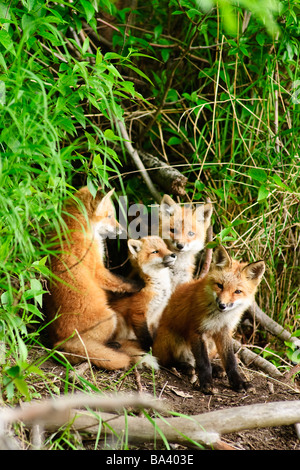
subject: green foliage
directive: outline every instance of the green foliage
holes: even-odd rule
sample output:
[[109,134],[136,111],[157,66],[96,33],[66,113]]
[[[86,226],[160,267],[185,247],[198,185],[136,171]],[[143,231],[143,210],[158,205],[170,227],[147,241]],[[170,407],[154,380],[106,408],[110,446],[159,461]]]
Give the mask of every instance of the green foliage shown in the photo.
[[37,0],[23,3],[15,1],[0,4],[0,77],[1,83],[0,126],[0,147],[1,151],[0,172],[0,231],[1,235],[0,258],[0,341],[5,342],[4,361],[13,361],[20,372],[13,378],[10,367],[3,370],[23,395],[28,396],[27,391],[20,386],[23,367],[28,355],[26,343],[35,335],[27,327],[41,321],[42,296],[46,289],[45,278],[48,274],[46,263],[47,257],[53,250],[47,236],[50,230],[59,233],[62,229],[60,215],[63,201],[74,189],[74,185],[88,184],[91,191],[95,191],[99,184],[103,187],[108,185],[109,172],[113,173],[119,158],[110,144],[120,140],[114,129],[114,118],[122,119],[123,113],[120,103],[123,99],[138,96],[132,82],[123,79],[117,68],[119,61],[124,66],[131,66],[130,52],[126,58],[112,53],[103,54],[99,47],[91,51],[89,37],[79,42],[78,38],[84,23],[96,31],[96,11],[99,7],[98,2],[80,1],[75,8],[62,1],[56,3],[55,8],[51,3]]
[[[299,4],[298,0],[268,1],[153,0],[139,3],[134,11],[130,2],[91,1],[79,0],[75,2],[31,0],[21,2],[13,0],[0,2],[0,276],[0,338],[1,392],[6,401],[29,400],[37,393],[31,382],[33,378],[47,381],[42,372],[42,361],[31,363],[32,346],[38,345],[42,322],[43,294],[47,288],[47,257],[54,249],[46,235],[64,230],[61,215],[62,203],[77,187],[87,184],[93,194],[99,184],[104,188],[113,185],[134,200],[154,202],[134,172],[130,173],[115,120],[126,119],[134,146],[157,156],[175,166],[188,177],[187,193],[190,200],[200,203],[208,197],[214,202],[214,243],[225,243],[237,257],[266,258],[267,270],[258,300],[275,320],[290,328],[294,335],[299,334],[299,211],[299,49]],[[56,439],[55,448],[76,445],[66,431]],[[286,345],[285,357],[294,363],[298,356],[290,345]],[[80,381],[80,387],[95,390],[93,385]],[[64,392],[69,391],[69,381],[65,382]],[[55,392],[48,382],[49,393]]]

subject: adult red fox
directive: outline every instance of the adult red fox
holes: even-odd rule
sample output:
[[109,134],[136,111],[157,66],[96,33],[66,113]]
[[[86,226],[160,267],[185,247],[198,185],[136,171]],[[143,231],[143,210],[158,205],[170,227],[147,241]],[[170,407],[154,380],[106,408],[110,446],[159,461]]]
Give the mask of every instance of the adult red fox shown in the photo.
[[160,316],[167,303],[172,291],[170,273],[170,267],[173,266],[176,259],[176,255],[168,249],[165,243],[160,237],[154,236],[148,236],[137,240],[129,239],[128,244],[131,264],[144,282],[145,286],[138,292],[120,297],[111,298],[110,306],[119,314],[117,330],[114,340],[138,338],[144,350],[148,350],[152,344],[152,336],[158,324]]
[[182,206],[178,204],[168,195],[164,195],[160,204],[159,219],[159,234],[165,241],[170,249],[176,253],[177,259],[172,269],[172,285],[174,290],[178,285],[192,280],[195,268],[196,257],[199,252],[204,249],[207,231],[211,221],[212,211],[212,203],[200,204],[194,211],[191,207],[184,205]]
[[92,363],[101,368],[111,370],[127,368],[133,363],[137,362],[145,353],[133,343],[124,343],[117,351],[108,345],[115,332],[117,323],[117,315],[108,305],[107,292],[133,292],[137,290],[132,282],[113,275],[104,265],[104,245],[103,240],[110,234],[120,231],[120,227],[115,218],[113,205],[111,199],[112,191],[103,197],[99,191],[94,199],[86,186],[77,192],[74,199],[70,199],[67,203],[64,212],[64,221],[68,229],[66,236],[62,236],[59,248],[62,252],[57,257],[51,256],[51,270],[55,277],[51,280],[49,288],[49,295],[45,296],[45,312],[49,322],[48,329],[53,346],[65,352],[72,363],[79,362],[88,357]]
[[251,263],[239,262],[232,259],[224,248],[220,246],[214,251],[212,264],[209,272],[204,278],[180,285],[172,295],[167,306],[162,314],[154,339],[153,348],[153,354],[164,367],[175,366],[189,375],[193,374],[195,366],[198,376],[201,390],[206,393],[212,393],[212,369],[209,356],[208,343],[213,339],[232,388],[238,391],[249,388],[249,384],[242,378],[238,371],[232,343],[232,333],[238,324],[243,313],[253,302],[256,290],[262,278],[265,268],[263,260]]

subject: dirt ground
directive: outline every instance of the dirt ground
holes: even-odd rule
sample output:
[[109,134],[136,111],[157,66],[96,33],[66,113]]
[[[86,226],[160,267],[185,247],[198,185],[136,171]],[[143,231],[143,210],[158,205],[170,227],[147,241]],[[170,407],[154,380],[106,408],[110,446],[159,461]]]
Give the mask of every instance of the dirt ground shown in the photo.
[[[218,391],[213,395],[205,395],[191,385],[185,377],[175,373],[175,371],[161,370],[154,373],[146,370],[138,373],[131,372],[124,375],[122,371],[106,372],[95,369],[88,369],[81,375],[87,380],[96,383],[100,390],[128,392],[143,391],[164,400],[166,409],[188,415],[194,415],[222,409],[251,404],[275,402],[289,400],[300,400],[300,377],[293,382],[284,380],[280,381],[268,377],[260,371],[247,368],[240,364],[241,369],[247,380],[251,381],[255,388],[255,392],[246,392],[238,393],[231,390],[226,377],[215,379],[215,385]],[[281,426],[277,427],[256,429],[222,436],[222,441],[238,450],[300,450],[300,440],[297,436],[294,426]],[[46,371],[50,372],[57,377],[56,383],[59,387],[59,376],[62,380],[61,387],[63,387],[65,372],[64,368],[56,363],[53,359],[49,359],[42,367]],[[151,450],[151,443],[144,446],[132,449],[143,450]]]

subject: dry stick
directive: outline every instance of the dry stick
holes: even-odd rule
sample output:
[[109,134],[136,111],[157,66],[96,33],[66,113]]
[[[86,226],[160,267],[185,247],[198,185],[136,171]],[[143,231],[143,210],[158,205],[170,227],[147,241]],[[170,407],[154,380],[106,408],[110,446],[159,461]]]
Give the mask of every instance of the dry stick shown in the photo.
[[162,198],[159,192],[155,188],[144,165],[141,160],[137,151],[133,147],[130,141],[130,139],[126,129],[123,123],[119,120],[116,120],[117,124],[120,130],[121,134],[125,141],[124,144],[128,152],[135,164],[146,184],[151,194],[157,203],[160,203]]
[[248,367],[251,363],[257,367],[270,376],[274,378],[282,378],[281,372],[271,363],[255,353],[243,345],[237,340],[233,339],[233,343],[234,349],[244,364]]
[[[228,434],[253,429],[296,424],[300,419],[300,400],[284,401],[235,407],[187,417],[155,418],[155,428],[152,423],[144,418],[128,416],[118,416],[108,413],[102,413],[98,415],[75,410],[71,413],[71,417],[74,421],[72,426],[77,430],[83,430],[91,434],[99,433],[99,423],[100,418],[105,435],[117,434],[122,436],[126,430],[129,442],[138,444],[154,439],[158,442],[162,441],[161,433],[156,432],[158,427],[167,441],[188,445],[188,439],[207,445],[219,444],[220,435]],[[58,427],[53,423],[48,426],[46,422],[47,431],[52,431]],[[109,423],[109,427],[104,424]]]
[[187,177],[183,175],[175,168],[163,162],[156,157],[148,153],[144,152],[140,152],[140,157],[145,167],[152,170],[151,175],[153,175],[152,178],[166,193],[175,195],[176,196],[185,196],[185,188],[187,181]]
[[292,342],[300,349],[300,340],[296,337],[294,337],[286,330],[262,311],[255,301],[254,306],[249,309],[249,313],[269,332],[283,341],[287,341]]
[[132,407],[136,409],[153,409],[162,412],[162,404],[151,396],[147,394],[125,394],[121,393],[108,395],[102,395],[78,393],[73,395],[67,395],[54,399],[48,399],[38,402],[27,403],[22,406],[11,409],[6,408],[2,408],[0,412],[0,436],[3,434],[7,425],[20,421],[29,426],[44,425],[48,428],[54,423],[57,428],[69,422],[71,409],[88,407],[101,409],[107,412],[115,411],[121,411],[126,407]]

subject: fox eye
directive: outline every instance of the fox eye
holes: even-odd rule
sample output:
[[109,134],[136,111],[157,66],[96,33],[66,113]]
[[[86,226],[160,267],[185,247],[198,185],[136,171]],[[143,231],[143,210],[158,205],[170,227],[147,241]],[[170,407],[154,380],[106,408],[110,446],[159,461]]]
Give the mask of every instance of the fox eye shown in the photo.
[[191,237],[195,235],[195,233],[191,231],[189,231],[188,234],[189,237]]
[[222,291],[223,289],[223,284],[219,283],[217,283],[217,287],[221,289]]
[[237,294],[241,294],[242,292],[242,291],[238,289],[233,293]]
[[159,252],[160,251],[156,250],[151,253],[154,254],[155,254]]
[[170,232],[174,234],[175,232],[175,228],[170,228]]

